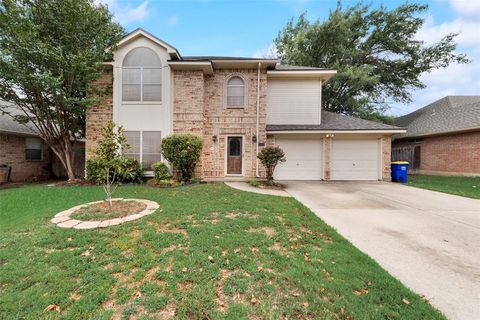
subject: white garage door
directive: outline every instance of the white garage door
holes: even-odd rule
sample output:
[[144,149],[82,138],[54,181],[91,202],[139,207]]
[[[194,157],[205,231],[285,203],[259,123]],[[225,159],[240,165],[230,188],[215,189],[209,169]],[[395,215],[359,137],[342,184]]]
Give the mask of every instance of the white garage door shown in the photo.
[[380,151],[378,139],[371,139],[369,140],[333,140],[332,145],[331,170],[331,180],[379,180],[379,165]]
[[282,180],[320,180],[323,178],[322,171],[322,161],[323,139],[296,139],[276,138],[276,145],[283,149],[286,156],[286,162],[279,164],[274,172],[275,179]]

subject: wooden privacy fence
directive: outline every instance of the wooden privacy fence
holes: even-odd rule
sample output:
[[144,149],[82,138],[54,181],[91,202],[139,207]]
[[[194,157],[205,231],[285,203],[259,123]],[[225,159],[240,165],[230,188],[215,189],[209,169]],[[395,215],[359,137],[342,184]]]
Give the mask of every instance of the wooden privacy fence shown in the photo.
[[405,146],[403,147],[396,147],[392,148],[391,154],[391,158],[392,162],[395,161],[407,161],[410,165],[410,169],[419,169],[421,161],[421,146]]

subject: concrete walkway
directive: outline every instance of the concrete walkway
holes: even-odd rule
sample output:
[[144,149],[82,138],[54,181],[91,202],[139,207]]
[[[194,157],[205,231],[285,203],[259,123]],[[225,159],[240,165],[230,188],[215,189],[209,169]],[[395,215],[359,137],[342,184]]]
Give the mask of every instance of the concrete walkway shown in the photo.
[[480,319],[480,201],[452,195],[390,183],[375,182],[371,183],[345,183],[293,182],[283,182],[286,186],[286,191],[308,207],[361,250],[373,258],[385,269],[417,293],[424,296],[450,319]]
[[254,187],[245,182],[225,182],[225,184],[233,188],[238,189],[244,191],[262,194],[269,195],[288,197],[291,197],[291,195],[285,191],[283,190],[264,189],[260,188]]

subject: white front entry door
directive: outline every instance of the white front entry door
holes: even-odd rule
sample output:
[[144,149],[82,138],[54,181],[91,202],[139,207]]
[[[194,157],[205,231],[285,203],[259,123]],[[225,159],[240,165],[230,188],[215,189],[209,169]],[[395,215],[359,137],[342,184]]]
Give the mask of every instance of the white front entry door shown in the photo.
[[323,142],[322,138],[314,139],[288,138],[276,138],[276,145],[280,147],[285,153],[287,161],[279,164],[274,173],[275,180],[321,180],[323,177],[322,170],[323,172],[322,159]]
[[378,180],[379,178],[380,147],[378,139],[358,140],[334,140],[332,141],[331,160],[331,180]]

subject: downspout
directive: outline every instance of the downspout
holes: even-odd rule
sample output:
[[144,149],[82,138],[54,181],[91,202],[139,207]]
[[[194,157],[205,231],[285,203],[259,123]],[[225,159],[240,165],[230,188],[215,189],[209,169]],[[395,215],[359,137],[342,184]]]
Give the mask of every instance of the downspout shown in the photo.
[[256,173],[256,178],[259,178],[259,167],[258,158],[257,156],[259,152],[259,107],[260,101],[259,103],[260,95],[260,73],[261,63],[258,63],[257,84],[257,90],[256,111],[256,153],[255,157],[256,161],[256,170],[255,175]]

